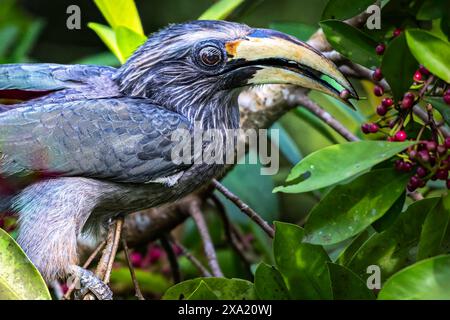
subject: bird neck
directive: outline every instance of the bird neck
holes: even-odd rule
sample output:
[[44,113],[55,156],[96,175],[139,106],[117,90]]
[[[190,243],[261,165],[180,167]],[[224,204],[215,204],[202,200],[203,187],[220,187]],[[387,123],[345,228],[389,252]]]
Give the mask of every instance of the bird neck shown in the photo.
[[239,117],[238,92],[231,92],[221,91],[206,99],[197,99],[193,98],[190,103],[182,104],[175,106],[175,111],[187,117],[190,122],[195,124],[203,129],[235,129],[239,128]]

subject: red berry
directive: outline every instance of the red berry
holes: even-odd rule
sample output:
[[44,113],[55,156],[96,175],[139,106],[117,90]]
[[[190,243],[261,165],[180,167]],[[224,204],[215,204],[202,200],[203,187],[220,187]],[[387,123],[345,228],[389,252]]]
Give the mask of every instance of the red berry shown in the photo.
[[386,47],[384,44],[378,44],[375,49],[376,53],[379,55],[383,55]]
[[153,246],[148,252],[150,263],[153,263],[157,261],[161,258],[162,254],[162,250],[159,247]]
[[436,174],[436,178],[440,180],[447,180],[448,176],[448,172],[449,171],[445,170],[439,169],[441,170],[438,170]]
[[134,267],[139,268],[142,266],[143,258],[142,254],[138,252],[132,252],[130,255],[130,259],[131,263]]
[[444,102],[448,105],[450,105],[450,94],[445,94],[443,97]]
[[370,123],[368,128],[370,133],[374,133],[378,132],[379,128],[377,124],[371,123]]
[[422,73],[420,71],[416,71],[413,77],[413,80],[416,82],[421,82],[423,77]]
[[373,80],[378,81],[382,80],[383,79],[383,75],[380,68],[376,68],[372,75]]
[[449,149],[450,147],[450,137],[448,137],[446,138],[444,143],[446,148]]
[[377,86],[374,87],[374,94],[377,96],[382,96],[384,94],[384,90],[383,87],[377,85]]
[[381,116],[387,115],[386,114],[388,110],[385,106],[381,104],[381,105],[378,106],[376,110],[377,114]]
[[396,37],[397,37],[402,33],[402,29],[400,28],[396,28],[393,32],[393,36]]
[[402,142],[406,140],[407,136],[406,132],[402,130],[401,130],[397,132],[394,137],[395,140],[398,141]]
[[390,98],[384,98],[382,101],[382,105],[388,108],[389,107],[391,107],[394,103],[392,99]]

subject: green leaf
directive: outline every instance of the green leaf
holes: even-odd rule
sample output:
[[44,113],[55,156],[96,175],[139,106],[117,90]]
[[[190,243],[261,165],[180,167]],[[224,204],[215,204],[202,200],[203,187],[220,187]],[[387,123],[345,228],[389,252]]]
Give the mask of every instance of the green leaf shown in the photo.
[[404,94],[410,87],[414,73],[417,70],[418,64],[414,57],[411,53],[407,44],[405,35],[403,34],[396,38],[389,44],[383,57],[381,68],[383,75],[391,87],[395,100],[401,100]]
[[276,266],[284,278],[292,299],[331,299],[332,297],[330,281],[326,263],[330,261],[328,256],[321,246],[317,246],[300,242],[303,237],[303,230],[299,227],[295,225],[286,223],[275,222],[276,231],[273,246]]
[[315,26],[310,25],[301,23],[281,23],[277,22],[269,25],[269,28],[291,35],[302,41],[306,41],[316,32],[318,28]]
[[330,275],[331,283],[333,294],[334,300],[374,300],[375,296],[372,291],[369,290],[367,286],[362,279],[357,276],[354,272],[347,268],[338,264],[328,263],[327,265]]
[[[151,272],[147,270],[135,269],[135,273],[137,281],[142,291],[154,293],[159,294],[163,294],[171,285],[170,281],[160,273]],[[123,291],[133,291],[134,289],[133,283],[130,274],[128,267],[121,267],[119,268],[114,268],[111,274],[111,284],[114,290]]]
[[164,294],[163,299],[168,300],[183,300],[191,296],[194,291],[198,288],[199,284],[203,281],[220,300],[252,300],[256,299],[256,295],[254,285],[249,281],[238,279],[214,278],[195,278],[197,279],[188,280],[175,285],[168,289],[166,293]]
[[295,164],[299,162],[303,157],[297,145],[293,139],[290,135],[279,122],[274,123],[271,128],[271,129],[278,130],[279,134],[279,143],[277,144],[275,140],[272,139],[271,132],[270,130],[268,132],[272,143],[276,145],[281,152],[291,164]]
[[419,63],[425,66],[432,73],[448,83],[450,83],[450,43],[441,39],[426,31],[415,29],[406,31],[406,37],[408,45],[413,55]]
[[378,298],[382,300],[433,300],[450,299],[450,255],[444,255],[421,261],[409,267],[402,270],[390,278],[385,284],[383,288],[380,292]]
[[396,220],[399,216],[403,210],[406,198],[406,192],[403,192],[401,196],[400,196],[383,216],[372,224],[372,225],[377,232],[381,232],[385,230],[391,226]]
[[114,29],[117,42],[117,46],[119,47],[121,54],[125,60],[129,58],[136,49],[140,46],[147,40],[146,36],[137,33],[130,29],[126,27],[120,26]]
[[140,18],[134,0],[117,0],[113,1],[107,0],[93,0],[107,21],[110,26],[115,29],[121,26],[126,27],[131,30],[140,35],[144,35],[144,34]]
[[338,143],[338,141],[335,137],[331,132],[329,128],[326,124],[310,111],[308,109],[301,107],[296,107],[298,108],[294,109],[294,114],[306,122],[317,131],[331,142],[334,143]]
[[17,38],[18,34],[18,28],[14,26],[8,26],[1,29],[0,30],[0,56],[5,56],[9,48],[10,48]]
[[375,221],[384,215],[404,191],[409,176],[397,172],[393,169],[384,169],[373,171],[365,174],[344,185],[339,185],[333,188],[312,210],[305,226],[305,237],[304,241],[309,243],[325,245],[335,244],[351,237],[359,233],[369,226]]
[[24,35],[20,41],[15,47],[14,51],[12,55],[15,61],[20,61],[24,60],[26,56],[31,49],[34,45],[44,26],[43,20],[34,20],[28,27]]
[[414,249],[418,244],[423,223],[427,215],[437,203],[440,198],[430,198],[424,200],[418,201],[410,205],[406,211],[402,213],[395,223],[388,229],[381,233],[373,235],[370,239],[366,241],[363,245],[356,253],[351,261],[346,266],[362,277],[366,276],[366,270],[369,265],[377,265],[381,268],[383,280],[399,270],[415,261],[415,253]]
[[245,1],[243,0],[219,0],[205,11],[197,20],[221,20],[225,19],[240,5]]
[[450,107],[444,102],[442,97],[426,97],[424,100],[427,102],[432,104],[435,109],[437,109],[442,116],[445,122],[449,125],[450,125]]
[[448,231],[448,227],[450,218],[450,195],[447,196],[440,199],[440,200],[427,216],[423,225],[421,233],[417,258],[419,260],[427,258],[448,252],[448,248],[443,244],[447,240],[445,237]]
[[350,18],[359,14],[363,12],[371,5],[376,2],[373,0],[351,0],[353,1],[345,0],[329,0],[322,14],[321,20],[325,20],[332,19],[342,20]]
[[290,295],[282,276],[278,270],[274,267],[266,264],[263,262],[258,265],[255,274],[255,278],[254,282],[257,295],[259,299],[266,300],[286,300],[290,299]]
[[88,27],[95,31],[96,33],[110,50],[117,57],[121,64],[123,64],[126,60],[126,59],[123,55],[119,47],[116,39],[116,35],[114,31],[114,30],[107,26],[96,23],[90,23],[89,22]]
[[320,24],[325,34],[327,39],[333,48],[352,61],[370,68],[375,66],[379,66],[381,59],[375,52],[376,42],[362,31],[338,20],[329,20],[320,22]]
[[375,233],[368,231],[370,230],[366,229],[351,241],[351,243],[341,252],[336,261],[337,262],[341,265],[348,265],[351,260],[352,262],[352,260],[356,253],[371,236]]
[[202,300],[200,301],[207,300],[218,300],[218,298],[205,282],[206,281],[201,280],[198,286],[194,291],[187,299],[188,300]]
[[448,1],[446,0],[425,0],[421,6],[418,12],[417,11],[416,18],[419,20],[431,20],[438,19],[442,17],[447,5],[448,5]]
[[37,270],[19,246],[10,235],[0,228],[0,300],[51,300],[51,296],[43,279]]
[[299,193],[311,191],[330,186],[348,179],[369,169],[375,165],[388,159],[415,143],[413,142],[405,142],[401,143],[395,142],[369,141],[359,141],[355,142],[333,145],[310,154],[292,169],[286,181],[289,185],[276,187],[273,192]]

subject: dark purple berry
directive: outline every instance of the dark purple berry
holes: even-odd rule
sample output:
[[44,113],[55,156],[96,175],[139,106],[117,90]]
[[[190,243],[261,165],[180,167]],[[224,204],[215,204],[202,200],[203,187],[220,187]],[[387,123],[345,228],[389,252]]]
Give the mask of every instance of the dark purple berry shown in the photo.
[[417,157],[417,151],[415,150],[411,150],[409,153],[409,157],[412,161],[413,160]]
[[447,149],[450,149],[450,137],[447,137],[445,140],[444,144]]
[[414,98],[409,97],[411,96],[406,96],[406,94],[401,103],[401,108],[404,109],[409,109],[413,106],[414,102]]
[[385,106],[381,104],[381,105],[378,106],[376,110],[376,111],[379,116],[383,116],[386,115],[386,114],[388,110]]
[[449,180],[448,179],[446,183],[447,189],[450,189],[450,179]]
[[420,177],[422,178],[426,176],[427,175],[427,171],[424,167],[420,166],[419,166],[416,171],[416,174]]
[[436,151],[437,147],[437,143],[433,141],[427,141],[426,144],[426,149],[431,152]]
[[369,132],[372,133],[377,133],[379,129],[378,125],[373,123],[370,123],[369,126]]
[[380,97],[381,96],[384,94],[384,90],[383,87],[377,85],[377,86],[374,87],[374,93],[375,95]]
[[447,153],[447,149],[445,145],[438,145],[436,151],[437,149],[437,153],[440,155],[445,155]]
[[361,125],[361,129],[364,134],[366,134],[370,133],[369,126],[369,124],[367,123],[365,123]]
[[439,169],[441,170],[438,170],[436,174],[436,178],[440,180],[447,180],[448,176],[448,172],[449,171],[445,170]]
[[444,102],[448,105],[450,105],[450,94],[445,94],[443,97]]
[[420,65],[419,69],[420,73],[422,73],[424,75],[428,75],[430,74],[429,70],[422,65]]
[[426,163],[430,161],[430,156],[428,152],[429,151],[423,150],[422,150],[418,152],[418,158],[424,162]]
[[372,75],[373,80],[378,81],[382,80],[383,79],[383,75],[380,68],[376,68]]

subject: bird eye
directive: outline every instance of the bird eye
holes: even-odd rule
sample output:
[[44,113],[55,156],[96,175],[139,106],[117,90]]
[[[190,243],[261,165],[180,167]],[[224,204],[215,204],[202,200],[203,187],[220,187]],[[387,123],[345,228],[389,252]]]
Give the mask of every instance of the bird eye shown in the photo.
[[207,46],[209,47],[202,48],[199,53],[200,58],[203,64],[207,66],[214,66],[218,64],[222,61],[222,53],[220,49],[216,47],[212,46]]

